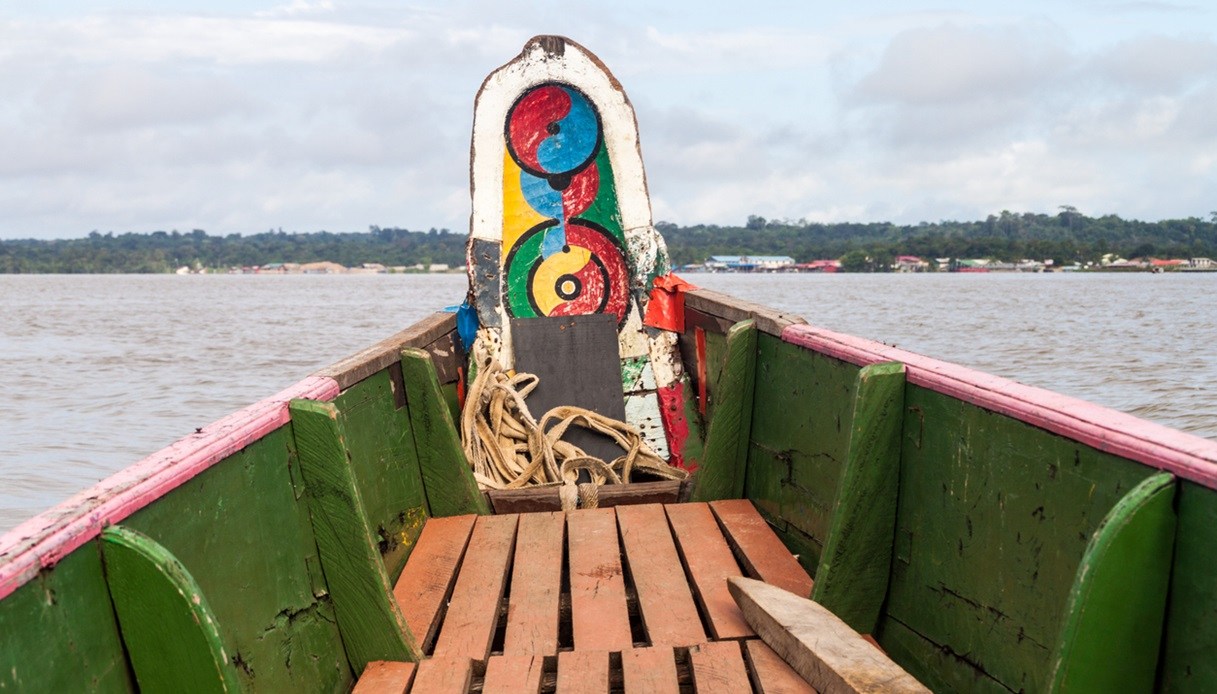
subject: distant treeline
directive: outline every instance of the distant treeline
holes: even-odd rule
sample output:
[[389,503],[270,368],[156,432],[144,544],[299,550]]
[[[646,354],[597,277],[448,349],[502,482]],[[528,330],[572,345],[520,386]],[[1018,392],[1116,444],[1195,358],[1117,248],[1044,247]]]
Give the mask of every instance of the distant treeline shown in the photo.
[[987,258],[1005,262],[1052,259],[1057,266],[1098,260],[1109,252],[1128,258],[1149,256],[1164,258],[1217,257],[1217,211],[1207,221],[1196,217],[1150,222],[1123,219],[1115,215],[1089,217],[1070,207],[1064,207],[1058,215],[1003,212],[980,221],[945,221],[903,225],[888,223],[809,223],[802,221],[775,221],[752,215],[743,227],[657,225],[667,242],[675,264],[699,263],[711,255],[787,255],[802,263],[816,259],[840,259],[848,254],[868,256],[871,267],[887,267],[896,255],[912,255],[924,258]]
[[[945,221],[903,225],[887,223],[817,223],[749,217],[745,226],[681,226],[661,221],[656,225],[667,241],[674,265],[698,263],[713,255],[787,255],[799,262],[847,256],[866,257],[865,267],[883,268],[897,255],[914,255],[926,258],[987,258],[1003,261],[1052,259],[1056,265],[1097,261],[1108,252],[1128,258],[1152,256],[1162,258],[1217,257],[1217,212],[1208,221],[1196,217],[1150,222],[1123,219],[1115,215],[1090,217],[1066,206],[1057,215],[1003,212],[980,221]],[[287,232],[273,230],[257,234],[213,236],[202,230],[120,234],[92,232],[87,238],[62,240],[0,240],[0,273],[167,273],[182,266],[218,269],[274,263],[332,261],[349,267],[372,262],[394,267],[436,263],[463,265],[466,234],[440,230],[419,231],[373,226],[366,232]]]
[[287,233],[280,229],[249,235],[211,236],[203,230],[118,234],[93,232],[83,239],[53,240],[0,240],[0,273],[168,273],[182,266],[220,270],[235,267],[259,266],[274,263],[302,263],[330,261],[354,268],[364,263],[379,263],[389,266],[441,263],[455,266],[464,264],[465,235],[450,233],[446,230],[413,231],[372,226],[367,232],[338,232]]

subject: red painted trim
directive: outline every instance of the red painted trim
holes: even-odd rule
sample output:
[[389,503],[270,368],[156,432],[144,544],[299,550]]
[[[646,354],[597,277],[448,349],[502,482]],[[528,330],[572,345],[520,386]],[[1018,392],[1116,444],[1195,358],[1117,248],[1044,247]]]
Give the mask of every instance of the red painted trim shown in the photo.
[[695,348],[697,367],[698,411],[704,418],[707,408],[707,369],[706,346],[706,338],[704,329],[700,327],[695,327]]
[[783,341],[859,365],[899,360],[907,366],[907,381],[1008,416],[1101,450],[1167,471],[1210,488],[1217,489],[1217,442],[1173,429],[1085,401],[860,338],[805,325],[792,325],[782,331]]
[[105,526],[120,522],[215,464],[289,422],[288,402],[293,399],[333,400],[340,390],[337,382],[330,377],[311,376],[286,390],[225,417],[110,477],[85,491],[22,524],[0,537],[0,600],[37,575],[98,535]]
[[688,466],[683,455],[685,445],[689,432],[689,426],[685,414],[684,385],[680,380],[667,386],[659,388],[657,392],[660,404],[660,413],[666,435],[669,451],[669,464],[677,468],[687,469],[691,472],[697,466]]

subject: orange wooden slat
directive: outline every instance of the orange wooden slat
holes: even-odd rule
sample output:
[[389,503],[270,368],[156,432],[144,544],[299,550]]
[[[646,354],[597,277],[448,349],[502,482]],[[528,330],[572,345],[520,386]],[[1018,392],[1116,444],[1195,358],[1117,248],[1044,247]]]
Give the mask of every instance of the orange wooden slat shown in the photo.
[[463,657],[481,660],[488,656],[495,630],[514,543],[517,515],[501,516],[479,516],[476,521],[443,624],[436,641],[434,655],[438,657]]
[[740,558],[749,576],[779,587],[805,598],[811,595],[813,580],[756,509],[749,499],[710,501],[711,508],[726,532],[726,536]]
[[654,645],[687,646],[702,643],[707,639],[680,560],[663,507],[658,504],[617,507],[617,516],[624,550],[632,579],[637,592],[642,620],[650,643]]
[[674,650],[667,646],[654,646],[652,647],[623,650],[621,654],[622,661],[624,694],[678,694],[679,687]]
[[410,629],[420,648],[426,649],[433,637],[441,608],[451,592],[457,568],[465,551],[476,516],[465,515],[452,517],[428,519],[406,564],[394,587],[394,596]]
[[368,664],[353,688],[352,694],[404,694],[409,691],[410,685],[415,669],[415,664],[408,662],[384,661],[373,661]]
[[532,654],[551,655],[557,652],[565,516],[562,512],[522,514],[519,519],[503,654]]
[[753,632],[744,619],[738,607],[729,594],[726,581],[727,577],[743,575],[708,505],[704,503],[687,503],[664,506],[697,598],[708,619],[713,638],[718,639],[752,636]]
[[744,651],[749,664],[754,689],[761,694],[816,694],[816,690],[809,684],[774,651],[762,641],[755,639],[750,639],[744,642]]
[[738,641],[730,640],[705,643],[690,648],[689,654],[695,689],[700,694],[735,694],[752,690]]
[[540,691],[544,659],[539,655],[503,655],[490,657],[487,664],[482,692],[486,694],[536,694]]
[[418,665],[417,672],[411,694],[467,694],[472,680],[472,662],[469,658],[459,657],[440,657],[423,660]]
[[599,651],[618,651],[633,646],[618,538],[616,516],[612,507],[571,511],[567,516],[573,642],[576,650]]
[[606,694],[609,690],[609,652],[594,650],[581,650],[559,652],[556,691],[565,694]]

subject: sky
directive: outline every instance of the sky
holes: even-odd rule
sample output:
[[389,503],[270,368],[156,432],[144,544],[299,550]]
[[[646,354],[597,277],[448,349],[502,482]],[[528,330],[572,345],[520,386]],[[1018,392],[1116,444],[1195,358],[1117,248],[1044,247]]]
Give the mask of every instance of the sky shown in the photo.
[[165,0],[60,0],[53,3],[8,3],[0,12],[0,238],[75,238],[97,231],[205,230],[212,234],[365,230],[370,226],[467,231],[470,208],[468,161],[474,96],[486,74],[516,56],[530,35],[562,33],[594,51],[617,76],[635,106],[655,221],[740,225],[749,217],[827,222],[975,220],[1003,211],[1056,213],[1067,204],[1086,214],[1153,220],[1217,212],[1217,5],[1197,2],[1012,1],[945,4],[867,0],[828,2],[637,0],[514,3],[489,0],[445,2]]

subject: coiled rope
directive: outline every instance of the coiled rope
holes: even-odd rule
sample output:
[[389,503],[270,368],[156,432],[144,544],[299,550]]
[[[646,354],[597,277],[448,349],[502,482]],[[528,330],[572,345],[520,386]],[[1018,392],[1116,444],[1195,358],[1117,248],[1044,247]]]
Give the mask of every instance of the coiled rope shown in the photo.
[[[563,486],[559,491],[564,510],[597,507],[599,485],[628,483],[633,473],[638,470],[662,479],[683,480],[689,475],[685,470],[670,466],[648,446],[635,426],[580,407],[558,406],[545,413],[539,422],[530,412],[525,400],[540,381],[534,374],[506,372],[487,346],[493,340],[477,339],[472,352],[477,374],[467,392],[461,423],[462,446],[476,480],[485,489],[517,489],[529,486]],[[593,456],[561,438],[572,425],[595,431],[611,438],[625,453],[609,462]],[[577,482],[581,469],[588,472],[591,482],[581,484]]]

